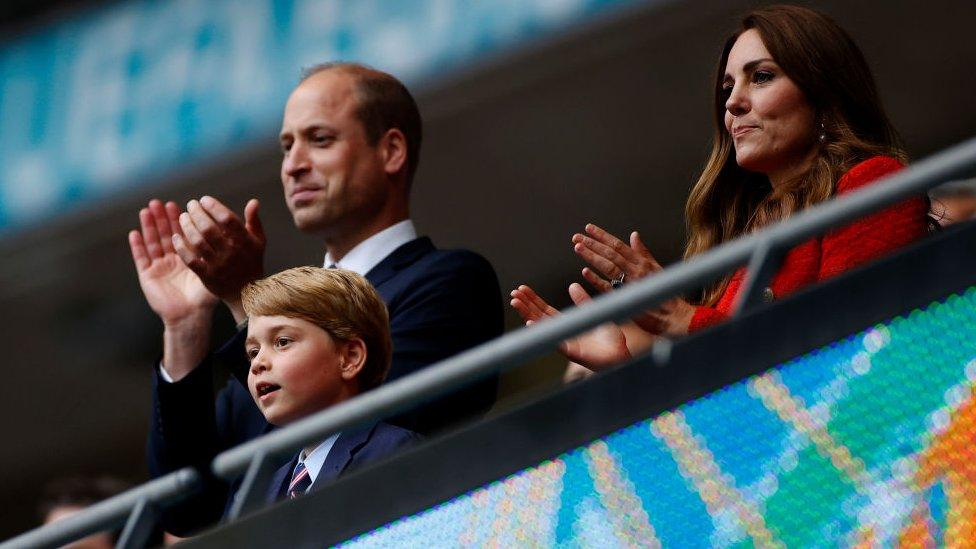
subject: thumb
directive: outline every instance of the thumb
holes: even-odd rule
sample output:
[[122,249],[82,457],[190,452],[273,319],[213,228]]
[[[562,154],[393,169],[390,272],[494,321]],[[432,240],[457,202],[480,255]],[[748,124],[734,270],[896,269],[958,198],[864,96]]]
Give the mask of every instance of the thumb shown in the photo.
[[245,222],[245,226],[248,232],[264,243],[266,239],[262,224],[258,215],[259,205],[259,201],[256,199],[250,199],[247,203],[244,210]]
[[631,248],[643,254],[651,255],[649,250],[644,244],[641,239],[639,234],[637,231],[633,231],[630,236],[630,242]]
[[647,247],[643,243],[638,232],[634,230],[631,234],[630,240],[631,248],[643,256],[649,259],[653,264],[654,270],[660,270],[660,265]]
[[569,286],[569,294],[573,302],[577,305],[581,305],[587,302],[591,301],[591,297],[581,285],[577,283],[574,283]]

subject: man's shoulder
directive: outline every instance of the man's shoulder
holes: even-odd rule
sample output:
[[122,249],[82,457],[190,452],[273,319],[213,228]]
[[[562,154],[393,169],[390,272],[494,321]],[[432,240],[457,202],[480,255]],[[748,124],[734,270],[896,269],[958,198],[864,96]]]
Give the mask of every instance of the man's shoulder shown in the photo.
[[[420,239],[430,243],[426,236],[406,244],[388,257],[395,271],[390,278],[399,286],[430,285],[467,281],[467,283],[483,284],[486,280],[497,284],[495,272],[490,262],[478,253],[465,249],[438,249],[431,244],[421,247]],[[412,254],[406,247],[411,245],[415,247]]]
[[494,273],[494,269],[489,261],[481,255],[471,250],[465,249],[440,249],[436,248],[420,259],[428,268],[445,269],[489,271]]

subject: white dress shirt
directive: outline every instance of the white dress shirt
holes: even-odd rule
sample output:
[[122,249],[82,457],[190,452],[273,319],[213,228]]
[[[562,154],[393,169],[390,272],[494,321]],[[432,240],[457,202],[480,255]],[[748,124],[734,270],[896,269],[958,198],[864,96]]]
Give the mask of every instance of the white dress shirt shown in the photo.
[[399,247],[417,238],[417,233],[414,225],[411,220],[407,219],[384,229],[358,244],[339,261],[334,261],[329,253],[326,253],[323,266],[328,267],[333,265],[363,275],[367,273]]
[[302,450],[299,455],[299,463],[303,463],[308,471],[311,482],[310,486],[314,483],[322,468],[327,457],[340,433],[336,433],[317,446],[309,453],[307,448]]

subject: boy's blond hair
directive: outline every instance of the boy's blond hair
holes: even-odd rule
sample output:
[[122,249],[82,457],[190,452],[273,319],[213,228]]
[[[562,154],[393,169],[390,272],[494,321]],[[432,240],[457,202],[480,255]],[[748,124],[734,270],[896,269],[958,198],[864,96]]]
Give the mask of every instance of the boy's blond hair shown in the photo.
[[253,282],[244,287],[241,294],[244,309],[248,316],[282,316],[306,320],[325,330],[334,339],[345,341],[357,338],[364,340],[367,351],[367,360],[358,377],[360,391],[366,391],[382,383],[390,367],[392,347],[387,309],[380,296],[367,280],[354,272],[341,269],[328,269],[308,266],[292,268]]

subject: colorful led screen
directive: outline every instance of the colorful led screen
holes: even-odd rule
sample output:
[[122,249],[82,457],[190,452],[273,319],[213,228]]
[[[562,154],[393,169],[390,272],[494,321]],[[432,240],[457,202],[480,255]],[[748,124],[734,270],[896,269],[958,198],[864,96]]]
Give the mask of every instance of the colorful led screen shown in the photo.
[[406,517],[352,540],[346,546],[443,546],[720,547],[778,546],[801,547],[882,547],[964,546],[976,538],[976,401],[971,394],[976,374],[976,288],[872,328],[622,430],[410,517]]

